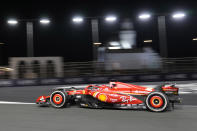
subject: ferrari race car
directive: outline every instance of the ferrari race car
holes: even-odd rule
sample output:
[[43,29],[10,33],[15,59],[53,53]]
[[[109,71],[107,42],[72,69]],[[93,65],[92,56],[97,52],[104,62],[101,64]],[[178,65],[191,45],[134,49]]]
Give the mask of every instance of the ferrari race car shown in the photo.
[[180,103],[180,98],[178,93],[179,89],[173,84],[169,86],[166,86],[165,84],[157,86],[158,87],[152,88],[148,87],[144,87],[136,85],[114,81],[111,81],[108,87],[108,85],[89,85],[83,89],[78,89],[73,87],[69,88],[61,87],[53,89],[55,90],[49,95],[51,96],[40,96],[35,102],[41,106],[43,106],[50,105],[55,108],[62,108],[68,106],[68,105],[77,104],[81,107],[100,108],[110,108],[131,109],[147,109],[154,112],[161,112],[167,110],[171,104],[174,108],[174,103]]

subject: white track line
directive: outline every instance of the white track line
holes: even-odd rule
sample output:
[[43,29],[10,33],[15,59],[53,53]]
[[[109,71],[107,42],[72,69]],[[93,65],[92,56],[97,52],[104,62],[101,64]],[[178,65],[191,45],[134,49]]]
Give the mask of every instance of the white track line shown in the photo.
[[21,104],[34,104],[36,103],[31,103],[19,102],[14,102],[4,101],[0,101],[0,104],[18,104],[16,105]]
[[[176,84],[178,88],[179,86],[179,94],[187,94],[196,93],[192,91],[197,91],[197,83],[193,83],[191,84]],[[32,104],[36,104],[34,103],[17,102],[14,102],[4,101],[0,101],[0,104],[27,104],[25,105]],[[84,84],[86,85],[74,85],[70,86],[72,85],[68,86],[59,86],[56,88],[61,87],[59,88],[63,87],[68,88],[72,87],[79,88],[84,88],[89,84]],[[149,87],[153,88],[158,85],[140,85],[144,87]],[[91,85],[95,85],[97,84],[93,84]],[[103,84],[99,84],[97,85],[101,85]]]
[[[4,101],[0,101],[0,104],[4,104],[15,105],[31,105],[36,103],[32,103],[18,102],[14,102]],[[189,107],[193,108],[197,108],[197,106],[195,105],[176,105],[176,106]]]

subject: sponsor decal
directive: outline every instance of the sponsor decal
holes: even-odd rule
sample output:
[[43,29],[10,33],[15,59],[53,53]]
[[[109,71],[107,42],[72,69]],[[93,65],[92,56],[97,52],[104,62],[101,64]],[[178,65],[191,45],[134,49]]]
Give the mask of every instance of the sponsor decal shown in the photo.
[[117,102],[117,99],[114,99],[110,98],[110,101],[113,102]]
[[122,100],[122,102],[127,103],[131,102],[133,99],[132,95],[131,97],[130,95],[128,99],[126,96],[122,96],[120,97]]
[[104,94],[100,94],[98,97],[99,100],[105,102],[107,101],[107,96]]

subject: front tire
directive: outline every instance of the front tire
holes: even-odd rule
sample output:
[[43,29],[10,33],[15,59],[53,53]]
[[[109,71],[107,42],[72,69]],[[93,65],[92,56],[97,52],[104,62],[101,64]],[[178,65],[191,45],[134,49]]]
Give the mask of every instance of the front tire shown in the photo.
[[168,107],[169,103],[169,101],[167,97],[164,93],[160,92],[154,92],[150,93],[147,97],[145,103],[146,101],[146,105],[149,110],[155,112],[161,112],[165,111]]
[[50,102],[52,107],[57,108],[62,108],[66,106],[67,98],[65,93],[61,91],[56,91],[52,92],[52,94],[50,96]]

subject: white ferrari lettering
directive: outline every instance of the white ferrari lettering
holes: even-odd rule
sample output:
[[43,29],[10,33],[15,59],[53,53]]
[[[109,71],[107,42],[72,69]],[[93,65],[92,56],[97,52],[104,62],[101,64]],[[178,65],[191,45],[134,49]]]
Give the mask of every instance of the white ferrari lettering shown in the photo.
[[126,96],[122,96],[120,97],[122,100],[122,102],[127,103],[132,101],[133,99],[131,95],[128,99]]

